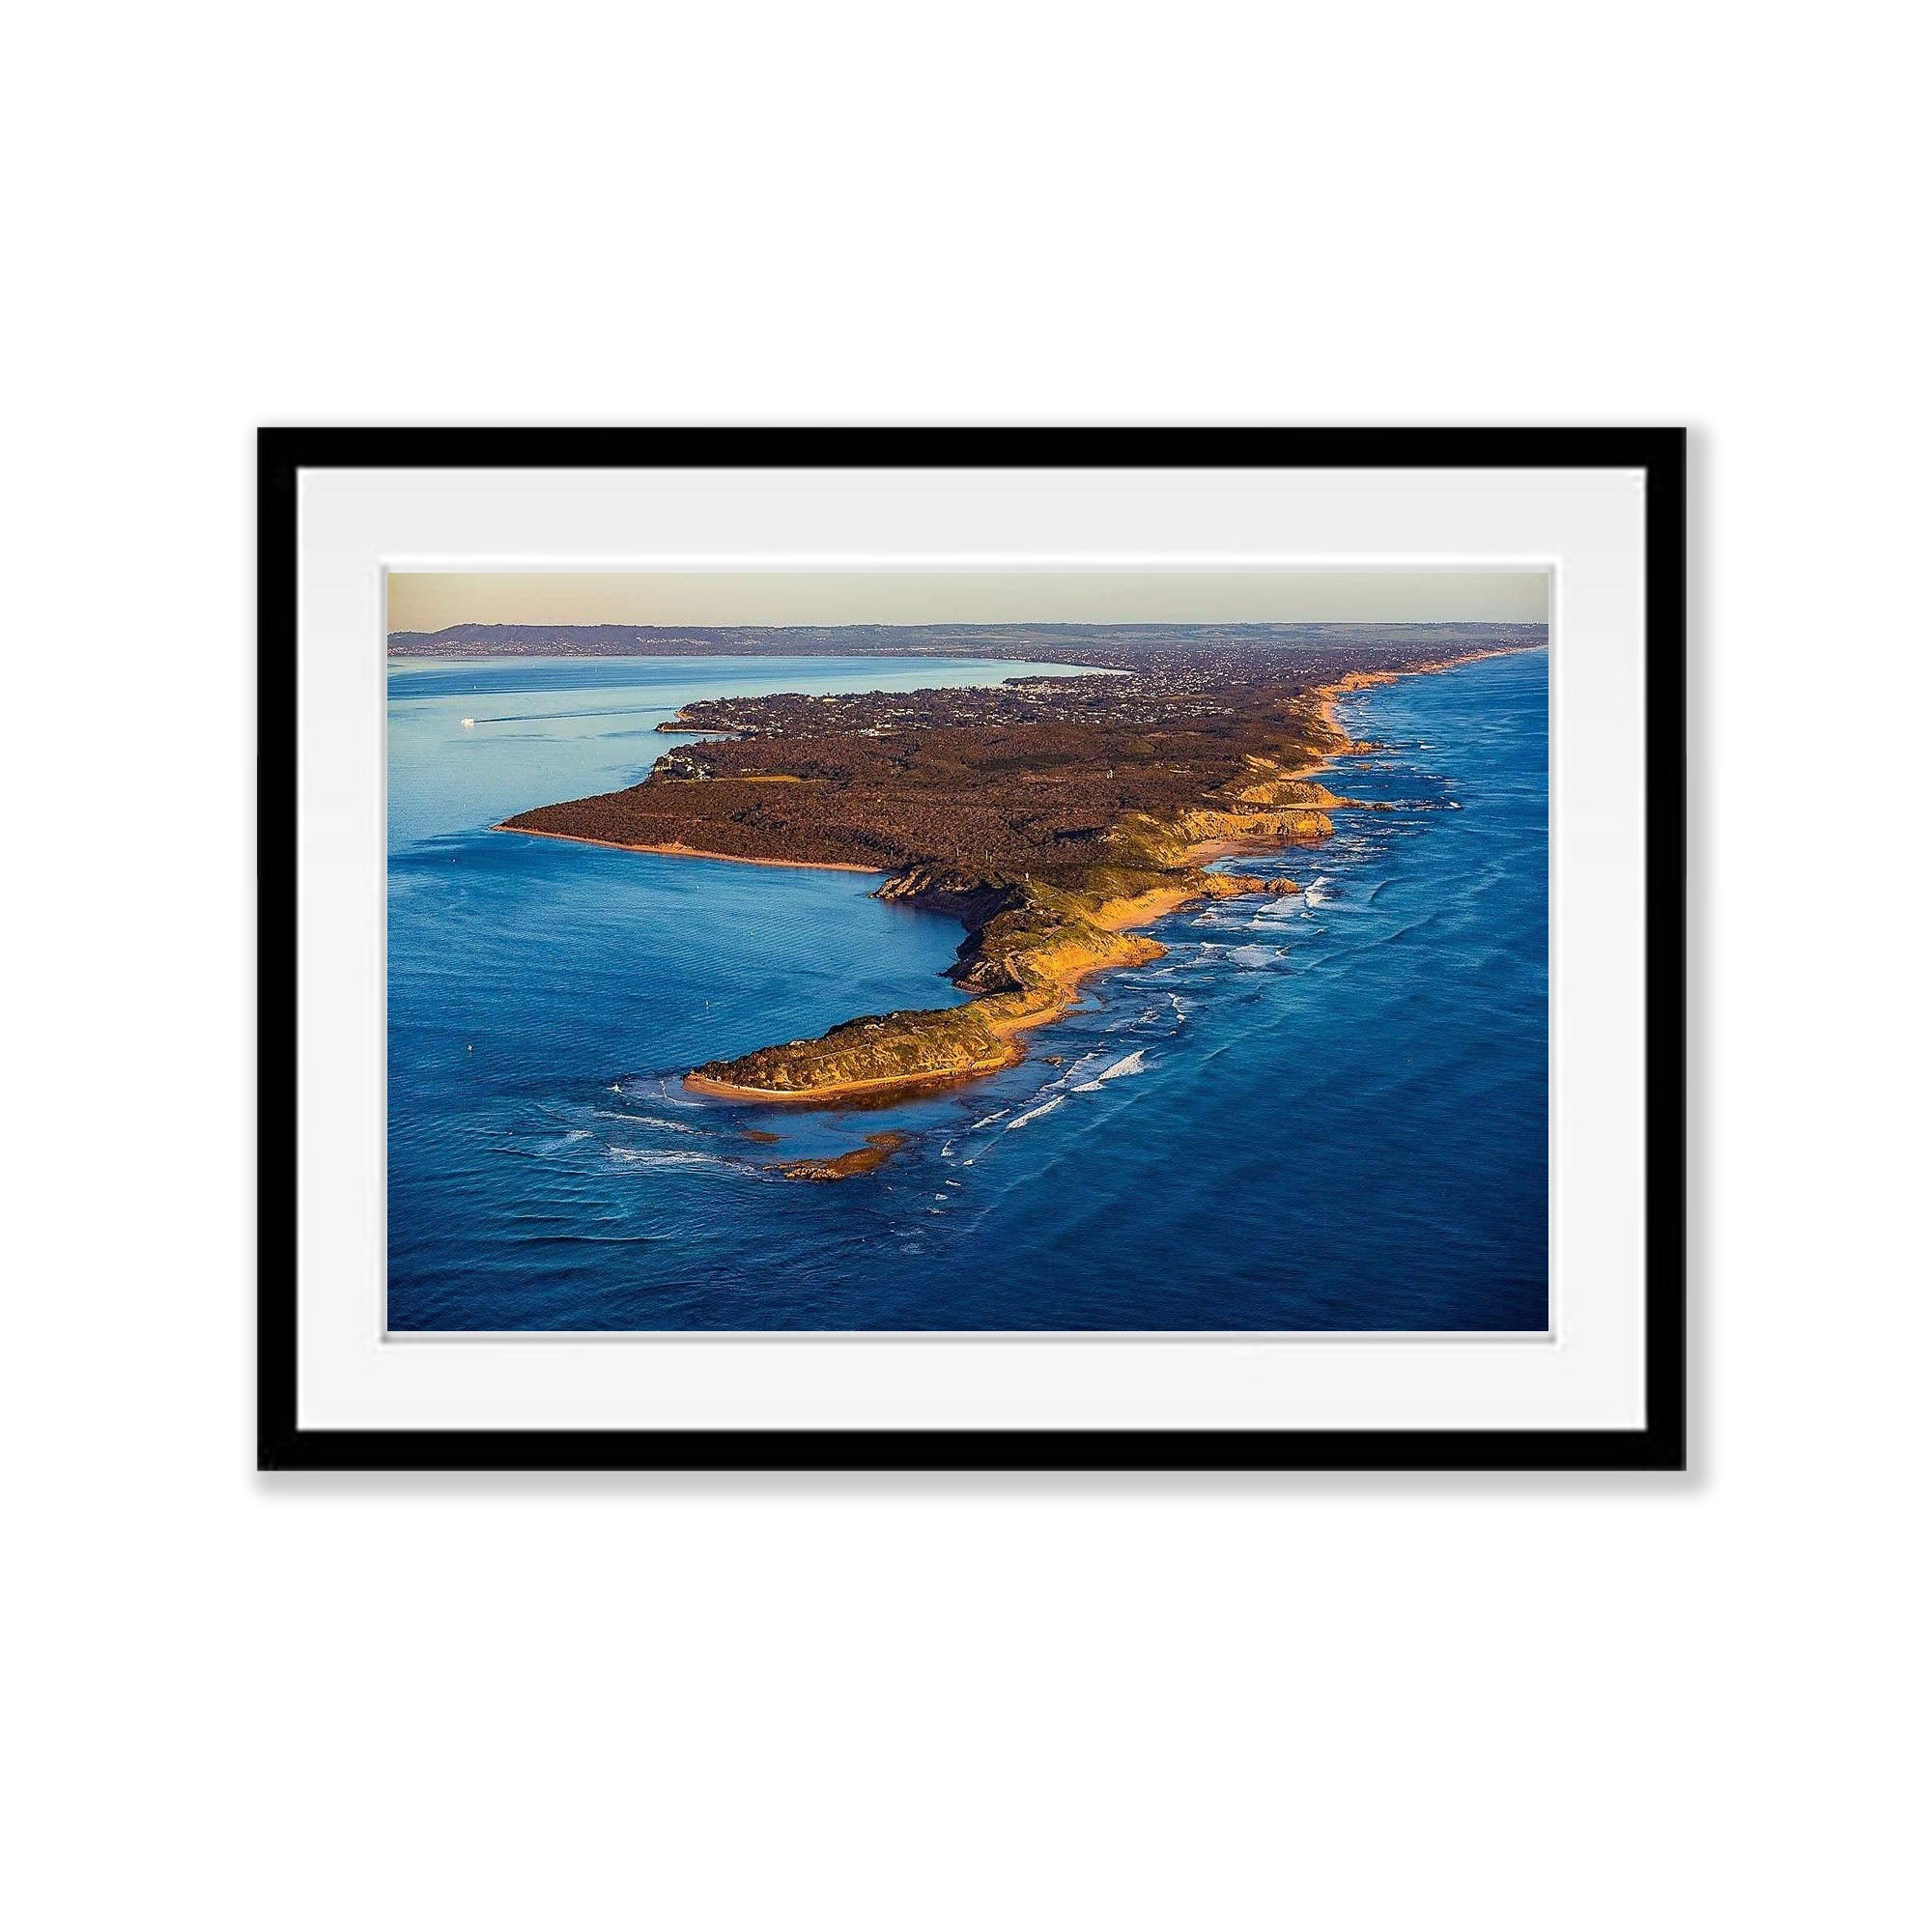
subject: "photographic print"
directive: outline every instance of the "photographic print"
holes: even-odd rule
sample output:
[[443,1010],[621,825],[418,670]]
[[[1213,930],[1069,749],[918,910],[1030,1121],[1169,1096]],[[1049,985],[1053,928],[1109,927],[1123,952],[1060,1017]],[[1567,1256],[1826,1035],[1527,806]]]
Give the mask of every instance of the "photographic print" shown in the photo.
[[1541,1333],[1549,1327],[1550,575],[1546,569],[391,570],[386,575],[387,1329],[393,1336],[462,1331]]

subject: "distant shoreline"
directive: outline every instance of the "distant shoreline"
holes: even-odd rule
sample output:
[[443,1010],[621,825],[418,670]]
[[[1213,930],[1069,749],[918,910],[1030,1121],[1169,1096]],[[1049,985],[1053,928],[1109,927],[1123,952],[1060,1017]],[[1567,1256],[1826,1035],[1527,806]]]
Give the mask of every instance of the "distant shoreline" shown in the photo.
[[807,657],[931,656],[1012,661],[1052,657],[1076,668],[1126,668],[1116,647],[1131,652],[1171,639],[1220,641],[1248,635],[1299,644],[1338,644],[1360,640],[1455,643],[1476,633],[1510,637],[1515,643],[1548,642],[1548,622],[1472,620],[1378,622],[1263,620],[1185,623],[1110,622],[772,625],[455,624],[435,632],[397,630],[385,634],[385,657],[392,662],[461,664],[486,658],[542,660],[665,656]]

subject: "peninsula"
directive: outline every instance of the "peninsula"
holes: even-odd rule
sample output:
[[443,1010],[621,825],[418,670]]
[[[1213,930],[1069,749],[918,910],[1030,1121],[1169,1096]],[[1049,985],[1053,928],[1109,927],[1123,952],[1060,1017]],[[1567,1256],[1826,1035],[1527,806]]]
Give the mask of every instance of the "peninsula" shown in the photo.
[[1546,642],[1542,625],[1378,626],[1056,627],[886,633],[892,643],[834,631],[817,648],[859,654],[886,648],[1054,659],[1108,674],[1014,678],[996,688],[732,698],[689,704],[660,730],[699,736],[669,749],[638,785],[517,814],[498,828],[639,850],[755,863],[856,868],[885,874],[878,895],[957,917],[967,934],[948,976],[972,998],[954,1007],[855,1017],[814,1039],[786,1041],[699,1065],[685,1077],[694,1091],[738,1100],[820,1100],[989,1073],[1020,1057],[1019,1035],[1063,1013],[1092,972],[1159,957],[1163,949],[1134,929],[1190,902],[1299,890],[1287,880],[1206,870],[1215,858],[1315,844],[1333,832],[1333,812],[1392,809],[1338,795],[1317,776],[1329,758],[1354,751],[1332,707],[1348,691]]

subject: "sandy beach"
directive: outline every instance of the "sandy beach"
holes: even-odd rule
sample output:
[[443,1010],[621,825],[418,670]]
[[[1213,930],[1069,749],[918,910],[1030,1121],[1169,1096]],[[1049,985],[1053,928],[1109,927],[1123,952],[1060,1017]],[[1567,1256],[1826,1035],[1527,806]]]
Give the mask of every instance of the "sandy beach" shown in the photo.
[[777,868],[828,870],[885,877],[887,868],[838,862],[806,862],[705,851],[676,843],[636,844],[535,829],[498,821],[490,830],[622,851],[704,859],[713,861]]

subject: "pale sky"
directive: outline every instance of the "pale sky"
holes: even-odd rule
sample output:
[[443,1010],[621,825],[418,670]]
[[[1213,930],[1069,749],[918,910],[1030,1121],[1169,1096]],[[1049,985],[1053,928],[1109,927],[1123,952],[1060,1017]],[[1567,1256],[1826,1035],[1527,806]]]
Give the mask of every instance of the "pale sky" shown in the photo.
[[388,630],[432,632],[462,622],[574,625],[604,623],[669,626],[1116,622],[1164,623],[1548,621],[1548,573],[1388,569],[1383,571],[1167,569],[1140,571],[742,571],[724,573],[599,572],[388,573]]

